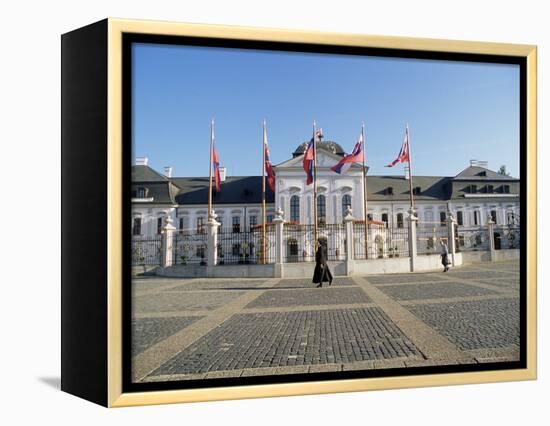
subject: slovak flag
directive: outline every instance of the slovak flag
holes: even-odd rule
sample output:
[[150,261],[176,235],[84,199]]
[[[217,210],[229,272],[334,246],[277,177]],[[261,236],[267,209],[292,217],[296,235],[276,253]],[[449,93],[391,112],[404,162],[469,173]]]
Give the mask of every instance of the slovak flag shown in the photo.
[[338,163],[330,169],[339,174],[345,174],[354,162],[364,162],[364,153],[363,146],[364,142],[363,138],[363,134],[362,132],[351,154],[347,154]]
[[408,127],[407,125],[405,132],[405,134],[402,146],[400,151],[397,157],[394,161],[387,165],[385,166],[388,167],[392,167],[396,164],[400,162],[402,163],[406,162],[410,162],[410,158],[409,137],[409,132]]
[[217,151],[213,145],[212,159],[212,163],[214,175],[215,191],[220,193],[221,187],[220,166],[219,159]]
[[315,151],[315,143],[319,141],[322,134],[322,130],[320,129],[314,132],[314,137],[310,141],[306,150],[304,154],[303,163],[303,168],[307,175],[306,184],[307,186],[313,182],[313,171]]
[[268,184],[272,191],[275,192],[275,173],[273,169],[272,165],[269,159],[269,152],[267,142],[267,140],[264,146],[265,152],[265,166],[264,164]]

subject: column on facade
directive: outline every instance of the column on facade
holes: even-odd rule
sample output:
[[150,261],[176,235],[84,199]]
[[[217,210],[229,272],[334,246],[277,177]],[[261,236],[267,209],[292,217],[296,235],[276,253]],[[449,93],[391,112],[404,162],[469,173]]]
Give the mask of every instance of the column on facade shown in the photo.
[[414,209],[409,209],[408,212],[409,214],[407,219],[408,219],[409,254],[410,258],[410,271],[413,272],[416,270],[417,250],[417,226],[418,218],[415,213]]
[[171,215],[167,215],[165,221],[165,225],[162,230],[161,241],[161,246],[162,250],[161,255],[161,265],[164,267],[169,267],[173,265],[174,259],[174,245],[176,233],[176,227],[172,223],[172,219]]
[[217,251],[218,239],[218,228],[221,224],[216,220],[217,216],[214,210],[211,210],[208,217],[207,226],[208,237],[207,244],[207,266],[213,266],[217,264],[217,257],[218,249]]

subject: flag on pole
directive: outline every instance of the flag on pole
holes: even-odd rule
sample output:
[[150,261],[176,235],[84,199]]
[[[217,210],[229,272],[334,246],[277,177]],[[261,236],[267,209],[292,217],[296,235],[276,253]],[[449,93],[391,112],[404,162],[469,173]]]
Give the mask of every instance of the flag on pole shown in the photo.
[[269,158],[269,152],[267,143],[267,139],[266,137],[264,146],[265,152],[265,169],[267,180],[267,182],[272,191],[275,192],[275,173]]
[[385,166],[388,167],[392,167],[396,164],[400,162],[402,163],[406,162],[410,162],[410,155],[409,138],[409,134],[408,127],[407,125],[405,132],[405,134],[402,146],[400,151],[397,157],[394,161],[387,165]]
[[331,170],[339,174],[346,174],[349,169],[354,162],[364,162],[363,141],[363,134],[362,132],[351,154],[346,154],[335,166],[331,167]]
[[216,151],[214,144],[213,146],[212,161],[212,165],[214,173],[215,191],[219,193],[221,189],[221,188],[220,165],[217,150]]
[[311,139],[306,150],[304,154],[303,165],[304,170],[306,173],[307,177],[306,181],[306,185],[312,184],[313,180],[314,152],[315,146],[314,148],[315,143],[319,141],[322,136],[322,130],[320,129],[315,132],[314,138]]

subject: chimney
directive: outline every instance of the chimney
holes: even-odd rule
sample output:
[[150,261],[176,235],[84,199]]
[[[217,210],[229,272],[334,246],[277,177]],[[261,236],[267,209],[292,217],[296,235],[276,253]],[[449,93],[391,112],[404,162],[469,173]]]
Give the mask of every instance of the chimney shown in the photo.
[[170,166],[165,166],[164,169],[164,174],[167,178],[171,178],[172,174],[172,167]]
[[220,174],[220,178],[223,183],[226,179],[227,174],[227,170],[226,167],[221,167],[219,168]]
[[410,179],[410,170],[409,166],[404,166],[405,179],[408,180]]
[[135,164],[138,165],[147,166],[148,164],[148,157],[137,157],[136,160]]
[[475,166],[479,167],[488,168],[488,162],[486,161],[472,159],[471,161],[470,159],[470,166]]

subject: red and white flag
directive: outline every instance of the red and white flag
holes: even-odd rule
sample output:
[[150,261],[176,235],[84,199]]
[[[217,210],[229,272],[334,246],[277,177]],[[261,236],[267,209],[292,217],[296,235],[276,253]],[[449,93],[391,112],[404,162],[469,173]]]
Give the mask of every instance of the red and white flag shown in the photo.
[[213,145],[212,162],[214,177],[215,190],[218,194],[219,193],[221,189],[221,185],[220,166],[219,159],[217,151]]
[[320,129],[315,131],[313,137],[312,137],[304,154],[303,163],[303,168],[307,175],[306,180],[306,185],[310,185],[313,181],[314,177],[314,173],[313,169],[314,165],[314,160],[316,148],[316,143],[319,142],[322,135],[322,129]]
[[407,125],[405,132],[405,134],[402,146],[400,151],[397,157],[394,161],[387,165],[385,166],[388,167],[393,167],[395,164],[400,163],[409,162],[410,164],[410,157],[409,136],[409,132],[408,127]]
[[270,188],[274,193],[275,191],[275,173],[269,158],[269,153],[267,141],[266,131],[264,125],[264,138],[265,162],[264,166],[267,179],[267,182]]
[[331,170],[339,174],[345,174],[354,162],[363,162],[364,158],[364,152],[363,145],[364,147],[363,133],[361,133],[357,142],[351,154],[346,154],[335,166],[331,167]]

